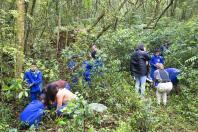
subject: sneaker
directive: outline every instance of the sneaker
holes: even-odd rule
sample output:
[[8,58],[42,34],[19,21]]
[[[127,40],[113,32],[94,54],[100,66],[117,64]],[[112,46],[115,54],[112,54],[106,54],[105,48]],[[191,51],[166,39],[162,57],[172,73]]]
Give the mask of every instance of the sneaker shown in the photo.
[[151,83],[153,83],[153,80],[148,78],[146,78],[146,82],[147,81]]

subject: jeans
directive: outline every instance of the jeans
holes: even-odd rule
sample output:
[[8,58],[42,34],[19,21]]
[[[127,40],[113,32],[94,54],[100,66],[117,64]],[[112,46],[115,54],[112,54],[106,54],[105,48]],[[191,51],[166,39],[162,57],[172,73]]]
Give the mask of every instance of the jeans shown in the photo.
[[135,75],[136,84],[135,85],[135,89],[138,94],[140,91],[141,96],[144,97],[145,88],[146,82],[146,75],[144,76],[139,75]]

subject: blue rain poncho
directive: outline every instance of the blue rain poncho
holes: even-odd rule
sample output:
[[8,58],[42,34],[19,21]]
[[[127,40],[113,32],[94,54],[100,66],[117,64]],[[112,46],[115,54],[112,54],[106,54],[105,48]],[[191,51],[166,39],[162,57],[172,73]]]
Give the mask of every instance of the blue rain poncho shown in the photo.
[[21,119],[22,123],[24,123],[29,126],[33,125],[37,127],[38,127],[39,124],[44,114],[45,107],[43,103],[41,101],[37,100],[33,100],[32,102],[27,105],[27,106],[21,114],[20,117],[20,121]]

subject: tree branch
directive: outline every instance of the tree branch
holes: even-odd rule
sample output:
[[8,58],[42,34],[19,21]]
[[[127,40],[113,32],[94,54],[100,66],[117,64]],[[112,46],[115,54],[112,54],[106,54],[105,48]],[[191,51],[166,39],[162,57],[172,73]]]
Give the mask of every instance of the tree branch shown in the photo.
[[102,11],[102,12],[93,24],[87,31],[90,32],[99,22],[105,15],[105,11]]
[[[118,18],[116,16],[108,25],[103,28],[101,32],[99,32],[95,40],[95,41],[99,39],[111,26],[115,24],[114,20],[115,21],[117,21]],[[118,12],[122,9],[124,5],[128,0],[124,0],[118,8],[119,9],[115,12]]]
[[167,7],[163,10],[159,17],[157,18],[155,23],[153,27],[144,27],[144,29],[154,29],[157,25],[157,24],[161,18],[171,6],[173,4],[174,0],[171,0]]

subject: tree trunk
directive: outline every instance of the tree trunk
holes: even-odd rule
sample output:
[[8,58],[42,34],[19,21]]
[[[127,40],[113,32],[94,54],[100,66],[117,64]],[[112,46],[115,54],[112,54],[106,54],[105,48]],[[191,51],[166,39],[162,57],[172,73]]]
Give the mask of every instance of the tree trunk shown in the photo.
[[[28,45],[28,40],[31,29],[31,20],[29,20],[27,16],[28,15],[28,11],[26,8],[25,16],[26,16],[25,20],[26,18],[25,22],[26,22],[25,26],[26,26],[25,36],[24,40],[25,38],[24,43],[24,50],[25,48],[24,54],[26,55],[28,51],[31,53],[31,49],[33,48],[30,48],[34,46],[30,45],[32,46]],[[36,5],[36,0],[33,0],[29,15],[32,17],[33,17],[35,5]]]
[[173,5],[171,9],[171,16],[174,17],[175,17],[175,12],[177,5],[177,0],[175,0]]
[[17,48],[18,46],[18,51],[16,56],[15,71],[15,77],[18,78],[19,78],[23,70],[24,56],[24,10],[25,12],[24,5],[24,0],[17,0],[17,9],[19,14],[17,18],[17,29],[18,43]]

